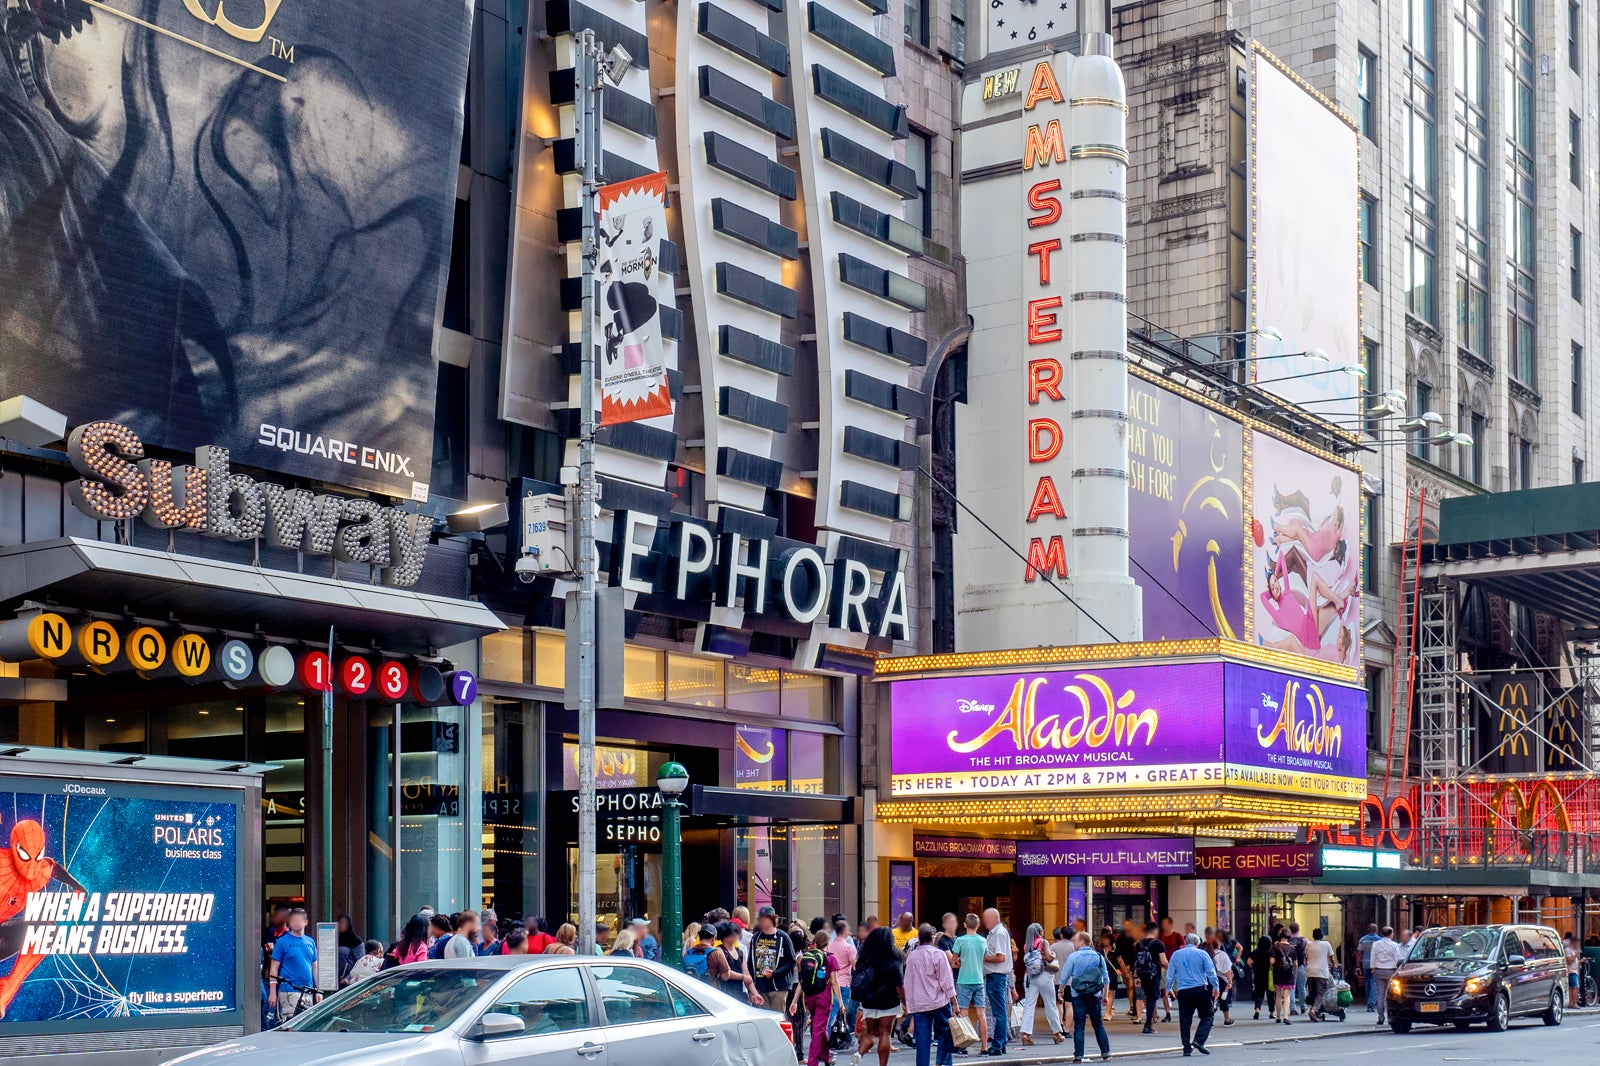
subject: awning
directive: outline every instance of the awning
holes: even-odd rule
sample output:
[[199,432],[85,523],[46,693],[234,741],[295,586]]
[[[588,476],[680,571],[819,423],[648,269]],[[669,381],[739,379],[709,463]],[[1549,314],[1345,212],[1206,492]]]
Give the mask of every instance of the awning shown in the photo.
[[854,797],[783,792],[698,785],[691,785],[688,811],[694,817],[732,825],[740,825],[759,820],[778,825],[854,824]]
[[1430,896],[1478,896],[1563,895],[1578,891],[1600,889],[1600,875],[1531,869],[1525,867],[1499,866],[1487,868],[1453,868],[1434,872],[1410,867],[1394,870],[1354,870],[1326,869],[1319,877],[1309,880],[1261,883],[1260,891],[1304,894],[1313,893]]
[[155,619],[174,618],[177,624],[308,641],[325,641],[331,625],[340,644],[374,644],[384,651],[426,654],[506,628],[490,609],[476,602],[428,595],[403,589],[272,570],[94,540],[68,538],[0,549],[0,603],[13,608],[25,599],[45,600],[66,607]]
[[1557,615],[1575,629],[1600,631],[1600,484],[1582,484],[1492,494],[1447,498],[1440,502],[1438,539],[1424,545],[1423,578],[1448,577],[1472,583],[1479,588]]

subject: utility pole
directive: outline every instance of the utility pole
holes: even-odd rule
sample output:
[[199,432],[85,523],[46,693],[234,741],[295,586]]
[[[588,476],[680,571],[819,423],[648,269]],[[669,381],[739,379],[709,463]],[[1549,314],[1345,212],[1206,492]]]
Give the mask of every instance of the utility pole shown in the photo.
[[600,46],[592,29],[584,29],[577,35],[575,144],[581,175],[581,231],[582,291],[580,341],[580,429],[578,501],[579,513],[578,682],[579,690],[578,933],[580,954],[594,955],[597,914],[596,887],[596,606],[597,556],[594,525],[599,496],[594,465],[594,435],[597,421],[593,335],[596,250],[596,207],[602,137]]

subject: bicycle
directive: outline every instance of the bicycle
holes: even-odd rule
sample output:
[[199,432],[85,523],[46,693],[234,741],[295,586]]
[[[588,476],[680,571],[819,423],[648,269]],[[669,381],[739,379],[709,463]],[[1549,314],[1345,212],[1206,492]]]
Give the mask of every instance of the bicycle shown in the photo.
[[1579,1007],[1589,1007],[1600,1005],[1600,989],[1597,985],[1593,960],[1585,957],[1580,964],[1579,974],[1580,976],[1577,1000]]
[[[278,1028],[310,1009],[322,1000],[323,993],[318,989],[285,981],[280,978],[278,992],[278,1006],[269,1010],[271,1023],[267,1028]],[[294,996],[292,1009],[286,1002],[286,996]]]

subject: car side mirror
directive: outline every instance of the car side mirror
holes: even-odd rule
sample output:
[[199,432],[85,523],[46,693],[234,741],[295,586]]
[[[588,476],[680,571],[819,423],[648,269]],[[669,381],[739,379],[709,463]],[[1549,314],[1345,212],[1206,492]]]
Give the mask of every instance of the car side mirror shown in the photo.
[[516,1015],[497,1012],[492,1012],[484,1015],[469,1034],[470,1038],[478,1040],[486,1040],[509,1036],[520,1035],[525,1032],[525,1025],[522,1019]]
[[1513,954],[1508,957],[1506,961],[1508,966],[1521,966],[1526,964],[1526,957],[1520,954]]

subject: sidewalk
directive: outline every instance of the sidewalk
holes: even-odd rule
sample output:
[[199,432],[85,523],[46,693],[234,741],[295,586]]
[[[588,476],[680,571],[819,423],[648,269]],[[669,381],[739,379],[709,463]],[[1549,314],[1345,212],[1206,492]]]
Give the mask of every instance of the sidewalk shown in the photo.
[[[1220,1011],[1214,1016],[1214,1026],[1206,1045],[1212,1049],[1377,1032],[1376,1013],[1368,1013],[1358,1004],[1353,1010],[1347,1010],[1346,1022],[1331,1020],[1319,1023],[1307,1021],[1305,1015],[1294,1016],[1287,1026],[1263,1017],[1258,1021],[1252,1020],[1252,1009],[1234,1010],[1234,1025],[1225,1026]],[[1124,1010],[1105,1021],[1113,1057],[1182,1052],[1177,1012],[1174,1008],[1171,1023],[1163,1023],[1158,1011],[1154,1034],[1143,1034],[1141,1024],[1129,1021]],[[1067,1040],[1057,1046],[1045,1032],[1042,1010],[1039,1016],[1039,1034],[1034,1036],[1035,1045],[1028,1047],[1013,1039],[1003,1060],[1029,1064],[1070,1060],[1072,1056],[1070,1029]],[[1085,1060],[1098,1060],[1098,1049],[1092,1031],[1086,1028]],[[993,1061],[978,1057],[977,1062]]]
[[[1234,1025],[1225,1027],[1219,1011],[1206,1047],[1218,1049],[1388,1032],[1376,1024],[1377,1015],[1358,1003],[1347,1010],[1345,1021],[1308,1022],[1305,1015],[1293,1016],[1288,1027],[1263,1017],[1258,1021],[1251,1020],[1252,1008],[1234,1011]],[[1174,1009],[1171,1023],[1162,1023],[1158,1012],[1154,1035],[1143,1034],[1141,1025],[1129,1021],[1124,1010],[1105,1022],[1113,1058],[1161,1054],[1179,1054],[1182,1050],[1177,1021],[1178,1015]],[[1070,1061],[1073,1055],[1070,1027],[1067,1040],[1057,1046],[1044,1031],[1044,1016],[1040,1010],[1035,1045],[1027,1047],[1014,1038],[1008,1045],[1007,1054],[998,1060],[977,1055],[976,1046],[965,1059],[958,1055],[955,1066],[978,1066],[983,1063],[1037,1064]],[[1085,1061],[1098,1061],[1098,1048],[1091,1029],[1085,1029]],[[1600,1014],[1600,1009],[1568,1009],[1568,1017]]]

